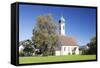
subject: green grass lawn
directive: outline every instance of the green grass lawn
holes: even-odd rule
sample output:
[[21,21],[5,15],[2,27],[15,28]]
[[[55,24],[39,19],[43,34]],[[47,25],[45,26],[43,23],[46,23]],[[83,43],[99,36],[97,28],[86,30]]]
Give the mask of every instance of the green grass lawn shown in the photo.
[[40,56],[33,57],[35,56],[31,57],[19,57],[19,64],[32,63],[38,63],[49,62],[53,62],[66,61],[71,61],[84,60],[95,60],[96,59],[96,55],[67,55],[65,56],[47,56],[43,57],[45,56],[38,57]]

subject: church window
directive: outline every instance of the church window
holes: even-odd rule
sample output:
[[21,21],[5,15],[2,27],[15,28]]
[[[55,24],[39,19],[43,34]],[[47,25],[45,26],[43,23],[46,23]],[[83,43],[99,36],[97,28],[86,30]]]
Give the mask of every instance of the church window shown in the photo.
[[66,51],[66,47],[64,47],[64,51]]

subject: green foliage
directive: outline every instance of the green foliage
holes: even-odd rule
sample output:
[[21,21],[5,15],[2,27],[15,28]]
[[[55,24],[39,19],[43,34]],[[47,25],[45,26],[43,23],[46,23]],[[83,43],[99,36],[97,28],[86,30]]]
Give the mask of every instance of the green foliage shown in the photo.
[[70,55],[70,53],[67,54]]
[[25,43],[24,47],[23,52],[25,56],[29,56],[33,54],[31,53],[34,53],[34,49],[32,48],[32,44],[31,40],[26,40]]
[[96,54],[97,43],[96,42],[96,37],[95,36],[91,39],[90,43],[89,43],[86,45],[90,48],[88,49],[84,49],[82,50],[82,54],[86,55],[89,54]]
[[88,50],[82,50],[82,55],[88,55],[89,54]]
[[92,41],[88,44],[87,44],[89,47],[89,51],[88,49],[89,54],[96,54],[96,50],[97,46],[96,41],[96,37],[94,37],[90,40]]
[[72,55],[75,55],[75,52],[73,52]]
[[35,47],[40,49],[41,51],[41,53],[43,56],[54,55],[54,50],[57,43],[57,27],[54,20],[53,19],[51,15],[42,15],[44,16],[39,16],[37,19],[37,25],[33,30],[33,35],[32,40],[34,43]]

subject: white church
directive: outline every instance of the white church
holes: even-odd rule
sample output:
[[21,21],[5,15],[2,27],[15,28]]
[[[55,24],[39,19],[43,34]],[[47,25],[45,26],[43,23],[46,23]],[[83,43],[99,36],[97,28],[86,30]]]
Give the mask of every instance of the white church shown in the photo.
[[63,55],[78,55],[79,53],[79,47],[77,43],[75,38],[74,37],[70,37],[66,36],[65,31],[65,20],[63,16],[62,16],[60,20],[59,21],[59,33],[58,46],[56,47],[56,51],[55,52],[56,56]]
[[[66,34],[65,34],[65,20],[63,16],[61,17],[61,19],[59,20],[59,24],[58,25],[59,25],[59,38],[58,38],[58,45],[56,46],[55,53],[56,56],[59,56],[59,55],[78,55],[79,54],[79,47],[78,44],[77,44],[76,39],[74,37],[68,37],[68,36],[66,36]],[[19,46],[19,52],[24,49],[24,46],[22,44],[20,44],[20,46]],[[27,43],[27,40],[23,41],[24,42]],[[21,43],[21,42],[20,43]]]

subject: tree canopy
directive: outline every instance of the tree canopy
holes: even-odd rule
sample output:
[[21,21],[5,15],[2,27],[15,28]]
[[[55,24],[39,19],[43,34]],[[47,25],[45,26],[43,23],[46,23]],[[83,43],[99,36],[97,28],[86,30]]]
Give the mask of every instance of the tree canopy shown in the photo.
[[43,15],[38,17],[37,19],[37,23],[35,28],[33,30],[33,35],[32,40],[34,43],[35,47],[39,49],[40,53],[41,54],[46,56],[50,55],[54,55],[55,47],[57,44],[57,26],[52,16],[53,15],[48,14],[47,15]]

